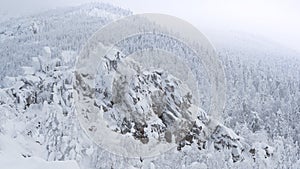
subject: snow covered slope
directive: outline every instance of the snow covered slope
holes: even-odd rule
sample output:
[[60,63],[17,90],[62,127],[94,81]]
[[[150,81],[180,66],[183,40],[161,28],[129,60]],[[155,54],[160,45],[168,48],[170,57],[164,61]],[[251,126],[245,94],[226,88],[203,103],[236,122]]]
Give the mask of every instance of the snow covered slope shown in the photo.
[[44,46],[49,46],[53,48],[52,55],[55,57],[60,55],[63,50],[74,51],[78,52],[81,48],[81,45],[97,30],[104,25],[117,19],[131,14],[130,11],[115,7],[108,4],[103,4],[93,3],[77,7],[75,7],[64,9],[51,10],[40,14],[7,20],[1,23],[0,28],[0,56],[2,60],[0,67],[0,80],[2,80],[4,74],[11,75],[17,75],[21,73],[20,65],[26,65],[30,64],[30,57],[42,55],[42,50]]
[[[212,31],[208,34],[216,45],[220,57],[225,67],[227,82],[227,102],[223,117],[225,124],[217,122],[203,111],[195,120],[195,124],[189,128],[184,138],[177,142],[177,148],[152,158],[126,158],[108,152],[91,141],[81,128],[75,115],[73,101],[74,65],[75,59],[83,44],[91,34],[105,24],[124,16],[131,14],[131,12],[105,4],[90,4],[73,8],[54,10],[37,15],[2,22],[0,28],[0,55],[2,60],[0,68],[1,75],[0,104],[0,166],[5,169],[18,168],[18,164],[23,164],[23,168],[45,167],[54,168],[80,168],[84,169],[107,168],[260,168],[300,168],[300,155],[299,143],[300,137],[298,120],[300,116],[300,55],[282,47],[264,40],[258,37],[234,32],[226,32],[219,34]],[[98,93],[99,101],[97,106],[104,107],[112,114],[116,114],[120,104],[131,106],[131,110],[141,113],[137,105],[141,104],[153,111],[151,117],[161,119],[156,121],[156,132],[153,137],[160,136],[164,142],[170,141],[170,133],[165,131],[167,122],[175,114],[180,114],[181,110],[177,99],[181,100],[189,91],[182,85],[173,85],[180,84],[180,80],[170,76],[161,76],[168,73],[160,70],[150,70],[141,74],[133,74],[132,79],[138,80],[144,91],[158,91],[157,95],[153,96],[147,95],[147,92],[135,91],[132,86],[126,86],[132,88],[129,93],[132,97],[127,100],[118,100],[118,93],[112,98],[104,98],[104,93]],[[128,123],[128,119],[120,118],[116,121],[107,117],[111,129],[130,136],[147,144],[149,134],[145,125],[151,126],[151,121],[146,121],[140,125],[134,119],[141,116],[131,116],[133,124]],[[163,99],[159,93],[158,80],[168,80],[168,83],[162,83],[162,87],[169,87],[168,95]],[[153,113],[158,109],[167,106],[166,115]],[[157,104],[159,99],[166,100],[161,107]],[[191,106],[188,99],[179,103]],[[143,98],[149,102],[139,102],[137,98]],[[156,80],[145,80],[149,77],[155,76]],[[129,104],[129,100],[136,100],[136,103]],[[157,128],[163,128],[161,133]],[[110,106],[111,101],[116,104]]]

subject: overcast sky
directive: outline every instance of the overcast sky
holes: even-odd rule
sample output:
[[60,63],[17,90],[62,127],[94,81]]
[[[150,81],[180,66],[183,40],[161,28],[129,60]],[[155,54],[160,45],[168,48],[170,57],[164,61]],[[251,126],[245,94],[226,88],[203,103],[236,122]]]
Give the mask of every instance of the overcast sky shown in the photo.
[[[211,0],[130,0],[98,0],[98,2],[108,2],[124,8],[132,10],[135,13],[143,13],[154,12],[168,14],[184,19],[196,26],[200,29],[204,27],[225,29],[230,30],[238,30],[260,35],[280,43],[296,50],[300,52],[300,1],[294,0]],[[30,14],[58,7],[72,6],[79,5],[83,3],[91,2],[93,0],[9,0],[0,0],[0,14],[4,14],[11,16]]]

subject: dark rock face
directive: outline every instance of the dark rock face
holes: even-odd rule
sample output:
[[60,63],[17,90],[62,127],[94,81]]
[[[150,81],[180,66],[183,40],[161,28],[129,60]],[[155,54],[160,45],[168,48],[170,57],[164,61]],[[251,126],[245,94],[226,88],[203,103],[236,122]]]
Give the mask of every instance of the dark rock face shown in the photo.
[[[115,73],[112,82],[112,93],[107,92],[109,87],[105,86],[102,86],[96,89],[96,96],[99,98],[104,98],[104,102],[99,106],[103,109],[108,121],[113,121],[112,123],[116,124],[112,130],[119,133],[132,135],[135,139],[139,140],[144,144],[148,143],[149,139],[152,135],[156,135],[155,139],[166,142],[171,143],[175,141],[177,143],[185,137],[185,133],[189,131],[192,125],[192,121],[189,121],[192,113],[190,109],[192,102],[192,96],[187,88],[181,81],[161,70],[149,70],[141,72],[138,67],[137,63],[128,61],[129,68],[123,72],[119,71],[124,69],[124,63],[120,61],[116,62],[116,69],[111,69],[111,60],[107,59],[106,65],[107,67],[107,71]],[[127,73],[131,71],[131,75]]]

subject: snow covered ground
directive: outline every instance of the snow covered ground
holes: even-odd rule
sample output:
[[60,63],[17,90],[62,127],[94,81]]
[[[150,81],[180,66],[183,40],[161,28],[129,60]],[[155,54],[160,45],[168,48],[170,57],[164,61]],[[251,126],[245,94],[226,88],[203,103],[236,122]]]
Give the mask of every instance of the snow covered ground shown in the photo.
[[[222,116],[224,123],[206,123],[203,119],[194,126],[189,136],[174,149],[152,158],[127,158],[116,155],[107,151],[93,142],[82,129],[77,119],[73,102],[74,67],[76,57],[85,42],[96,30],[118,18],[132,14],[129,11],[106,4],[90,4],[85,6],[53,10],[36,15],[8,20],[1,23],[0,28],[0,56],[2,60],[0,70],[0,168],[7,169],[64,168],[81,169],[110,168],[246,168],[300,168],[300,151],[299,147],[300,133],[300,126],[298,122],[300,115],[300,54],[256,36],[239,32],[224,32],[211,30],[207,34],[215,45],[219,56],[224,66],[227,82],[227,102]],[[206,134],[210,126],[214,126],[212,132]],[[203,112],[204,116],[209,120],[210,116]],[[145,44],[149,44],[150,39],[145,39]],[[151,86],[153,82],[145,81]],[[171,100],[168,104],[174,104]],[[180,94],[175,96],[181,98]],[[182,90],[182,87],[175,86]]]

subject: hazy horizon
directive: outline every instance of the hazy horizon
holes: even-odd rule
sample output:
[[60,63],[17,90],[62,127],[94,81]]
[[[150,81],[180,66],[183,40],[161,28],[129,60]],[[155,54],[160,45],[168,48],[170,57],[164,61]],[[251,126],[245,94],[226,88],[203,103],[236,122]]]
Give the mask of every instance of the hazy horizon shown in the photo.
[[182,3],[182,1],[177,0],[173,1],[169,0],[162,1],[156,0],[144,2],[136,0],[128,0],[124,1],[120,0],[101,0],[97,1],[87,0],[68,0],[62,1],[58,0],[48,1],[28,0],[22,1],[14,0],[8,1],[0,0],[0,13],[10,17],[31,14],[55,8],[71,6],[75,6],[90,2],[103,2],[112,4],[133,11],[133,13],[160,13],[172,15],[184,19],[202,30],[207,29],[243,31],[264,37],[287,47],[295,50],[300,53],[300,20],[298,19],[300,16],[300,11],[296,10],[300,8],[300,2],[292,0],[286,1],[269,1],[271,0],[261,1],[257,0],[251,1],[244,1],[230,0],[226,2],[215,0],[211,1],[195,0]]

